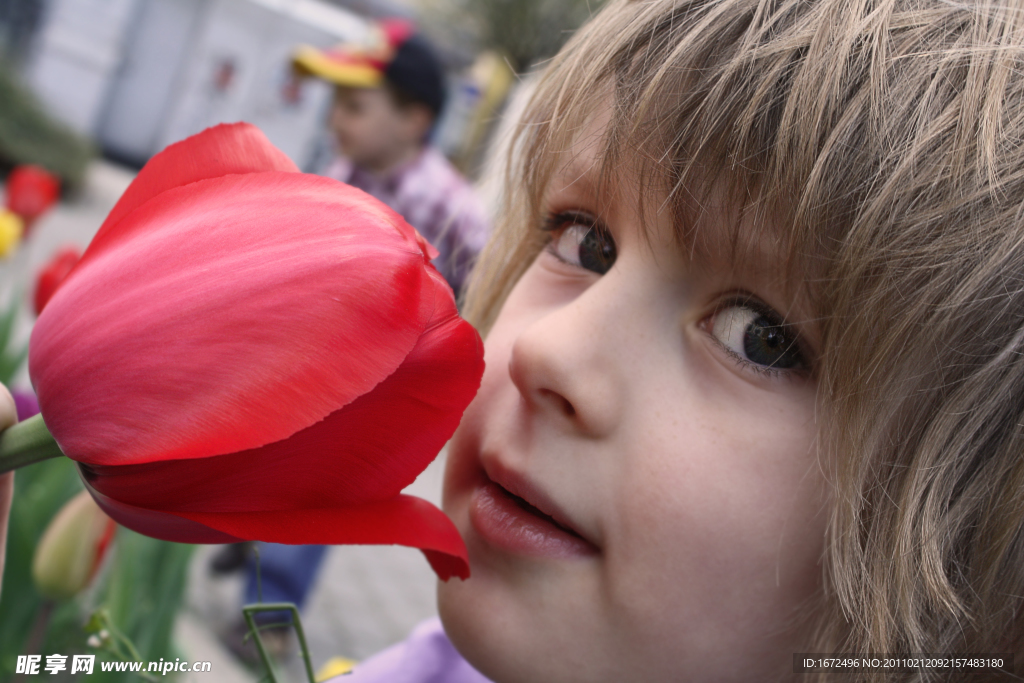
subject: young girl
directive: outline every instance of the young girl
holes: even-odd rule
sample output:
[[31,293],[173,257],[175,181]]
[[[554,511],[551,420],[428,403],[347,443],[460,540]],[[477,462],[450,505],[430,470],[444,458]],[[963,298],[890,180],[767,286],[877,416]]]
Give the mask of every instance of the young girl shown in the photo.
[[[338,682],[664,682],[1017,680],[993,666],[943,660],[924,670],[885,665],[885,655],[1021,653],[1024,570],[1024,5],[921,0],[613,0],[549,66],[523,122],[513,156],[507,217],[478,264],[464,310],[488,337],[483,385],[450,446],[444,505],[466,539],[473,576],[439,586],[442,627],[430,624]],[[877,656],[880,663],[851,676],[845,667],[818,674],[794,674],[795,654]]]
[[[1024,3],[964,3],[947,0],[619,0],[606,7],[550,64],[519,130],[506,219],[478,264],[464,310],[488,337],[484,382],[450,446],[444,505],[468,543],[473,577],[439,586],[443,631],[426,627],[351,680],[475,681],[456,657],[426,657],[448,642],[485,677],[503,683],[544,681],[1019,680],[1004,672],[943,661],[923,671],[884,665],[884,655],[1013,653],[1021,650],[1024,560]],[[871,653],[883,662],[859,673],[794,674],[797,653]]]

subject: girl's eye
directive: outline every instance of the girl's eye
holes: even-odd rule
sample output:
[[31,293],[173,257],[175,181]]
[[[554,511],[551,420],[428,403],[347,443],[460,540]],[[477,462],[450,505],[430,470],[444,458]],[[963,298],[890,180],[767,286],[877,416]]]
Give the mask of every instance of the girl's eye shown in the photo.
[[709,333],[730,352],[743,361],[760,367],[781,370],[805,368],[805,364],[797,343],[795,334],[771,312],[754,307],[750,303],[728,305],[715,313],[711,320]]
[[605,227],[593,217],[582,213],[569,212],[551,215],[545,223],[544,230],[553,233],[547,250],[561,261],[603,275],[610,269],[616,258],[616,247],[613,239]]

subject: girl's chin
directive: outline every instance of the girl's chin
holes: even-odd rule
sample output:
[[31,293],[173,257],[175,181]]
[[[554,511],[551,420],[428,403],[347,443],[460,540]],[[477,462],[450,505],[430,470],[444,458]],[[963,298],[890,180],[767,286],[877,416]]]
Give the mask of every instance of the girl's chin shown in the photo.
[[[438,610],[446,635],[460,655],[474,668],[494,683],[549,680],[542,671],[529,672],[530,653],[534,648],[518,641],[519,630],[515,619],[508,619],[507,605],[496,604],[494,591],[484,591],[488,580],[472,576],[468,581],[439,582]],[[509,672],[516,672],[511,678]]]

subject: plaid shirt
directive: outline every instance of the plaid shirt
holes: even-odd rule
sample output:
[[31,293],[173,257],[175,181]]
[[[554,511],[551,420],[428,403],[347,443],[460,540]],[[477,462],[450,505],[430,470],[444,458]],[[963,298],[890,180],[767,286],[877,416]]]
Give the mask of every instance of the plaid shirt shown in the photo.
[[476,258],[486,241],[490,230],[484,209],[469,184],[438,150],[428,145],[417,158],[384,177],[377,176],[355,165],[346,158],[337,158],[326,174],[364,191],[386,204],[398,213],[440,252],[433,262],[458,295]]

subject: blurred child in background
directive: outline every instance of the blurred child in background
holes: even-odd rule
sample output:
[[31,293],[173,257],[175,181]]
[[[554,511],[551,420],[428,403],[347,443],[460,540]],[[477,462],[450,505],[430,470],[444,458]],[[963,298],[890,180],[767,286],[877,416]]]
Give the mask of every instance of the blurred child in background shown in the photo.
[[458,295],[472,264],[489,234],[484,211],[469,184],[428,139],[445,102],[445,81],[443,68],[431,44],[407,22],[393,19],[382,23],[380,45],[370,48],[342,44],[326,51],[304,46],[294,54],[294,65],[298,73],[318,77],[336,86],[330,124],[340,153],[326,174],[371,194],[398,212],[440,252],[434,263]]
[[[338,153],[326,174],[365,191],[397,211],[440,252],[433,262],[457,294],[489,233],[485,212],[470,185],[428,139],[445,101],[445,72],[431,44],[405,20],[386,20],[379,25],[379,44],[369,47],[343,44],[324,51],[304,45],[292,57],[297,74],[320,78],[336,86],[330,122]],[[311,590],[326,552],[326,546],[296,546],[260,544],[260,581],[257,581],[255,561],[248,559],[245,602],[293,602],[302,607]],[[213,571],[223,573],[242,568],[251,544],[239,544],[227,548],[213,558]],[[243,640],[247,628],[240,620],[226,642],[243,659],[255,659],[255,648]],[[270,649],[282,655],[289,649],[288,629],[264,631]],[[269,616],[270,621],[287,622],[287,614]]]

